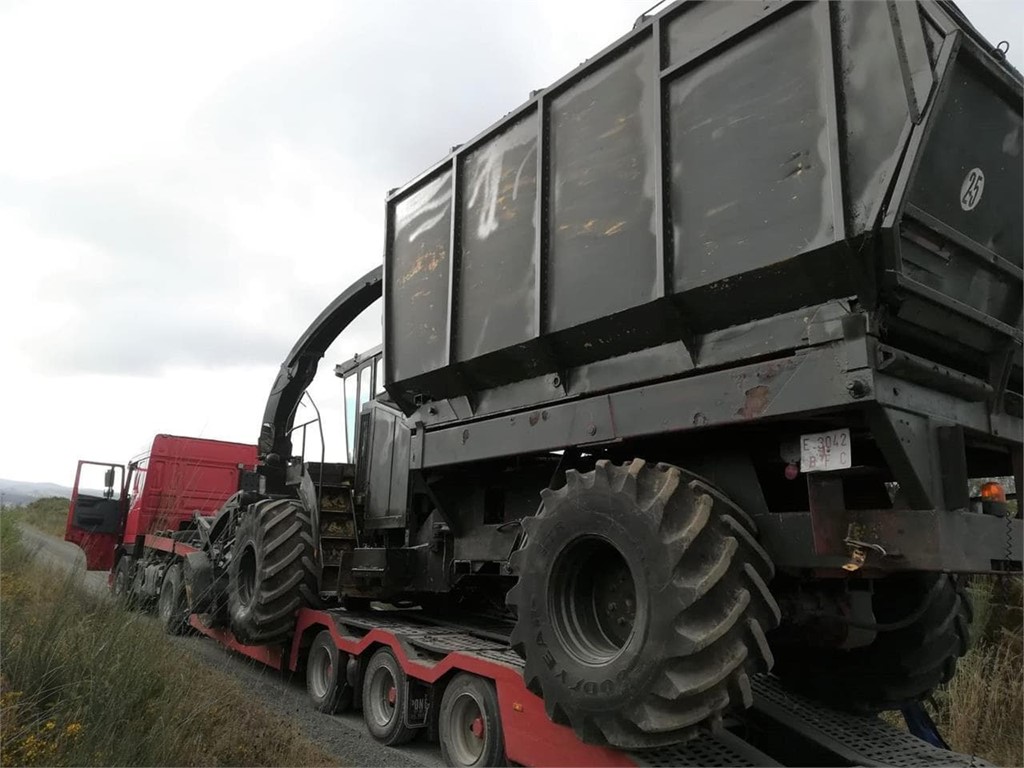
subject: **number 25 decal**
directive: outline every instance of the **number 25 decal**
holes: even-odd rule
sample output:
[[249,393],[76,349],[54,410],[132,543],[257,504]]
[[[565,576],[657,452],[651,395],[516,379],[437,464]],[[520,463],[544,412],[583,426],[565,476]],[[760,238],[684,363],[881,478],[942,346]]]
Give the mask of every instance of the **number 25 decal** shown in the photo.
[[960,202],[961,208],[965,211],[973,210],[979,203],[983,193],[985,181],[984,175],[980,168],[973,168],[967,174],[962,184],[960,191]]

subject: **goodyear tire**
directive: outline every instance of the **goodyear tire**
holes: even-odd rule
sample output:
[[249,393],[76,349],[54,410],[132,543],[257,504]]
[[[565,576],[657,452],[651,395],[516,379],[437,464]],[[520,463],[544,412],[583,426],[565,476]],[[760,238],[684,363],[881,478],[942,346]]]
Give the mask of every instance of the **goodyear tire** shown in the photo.
[[927,698],[936,688],[953,677],[957,659],[967,651],[973,613],[969,598],[958,578],[947,574],[913,573],[890,576],[877,581],[872,602],[877,624],[897,624],[926,605],[921,615],[907,625],[893,631],[881,631],[870,645],[846,651],[839,649],[813,649],[790,645],[777,647],[778,663],[775,672],[789,688],[839,708],[867,714],[893,709]]
[[513,647],[525,660],[524,676],[530,690],[543,698],[550,719],[572,727],[584,741],[630,749],[658,747],[691,739],[705,726],[719,725],[726,710],[752,705],[750,674],[770,669],[773,660],[764,634],[779,622],[779,608],[766,586],[775,573],[770,559],[756,541],[752,521],[708,482],[665,463],[653,467],[638,459],[620,467],[601,460],[590,474],[568,471],[563,489],[542,492],[543,504],[537,517],[524,519],[525,543],[511,558],[519,580],[507,598],[519,615],[512,636]]
[[256,502],[245,511],[238,526],[228,570],[228,608],[231,629],[238,640],[247,644],[273,644],[283,642],[292,632],[297,610],[317,604],[317,574],[311,516],[299,501],[291,499],[271,499]]

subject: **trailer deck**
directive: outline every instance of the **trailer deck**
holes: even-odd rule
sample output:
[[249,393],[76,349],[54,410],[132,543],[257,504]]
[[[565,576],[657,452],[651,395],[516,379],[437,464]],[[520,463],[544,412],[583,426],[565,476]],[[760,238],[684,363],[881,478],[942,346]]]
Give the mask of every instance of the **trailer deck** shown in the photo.
[[435,622],[411,610],[352,612],[341,609],[319,610],[305,609],[299,613],[295,637],[290,649],[241,645],[228,630],[209,628],[193,614],[191,626],[231,649],[275,668],[296,670],[302,662],[303,638],[322,629],[329,629],[340,651],[363,660],[377,647],[390,646],[411,683],[407,723],[427,729],[434,706],[433,684],[460,670],[491,679],[497,688],[507,758],[521,765],[660,766],[778,766],[785,765],[926,767],[931,766],[960,766],[976,768],[990,765],[979,758],[943,750],[877,718],[839,711],[785,690],[772,675],[759,675],[753,680],[754,704],[743,716],[728,719],[721,730],[669,748],[631,752],[582,743],[569,728],[550,721],[539,698],[526,689],[522,675],[523,661],[510,649],[500,626],[472,623],[465,626]]

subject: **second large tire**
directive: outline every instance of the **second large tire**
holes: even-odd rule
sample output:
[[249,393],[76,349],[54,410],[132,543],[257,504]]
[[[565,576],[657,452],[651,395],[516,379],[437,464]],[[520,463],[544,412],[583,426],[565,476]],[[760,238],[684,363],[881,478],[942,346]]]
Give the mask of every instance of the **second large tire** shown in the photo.
[[300,608],[314,606],[317,602],[318,577],[311,515],[300,502],[292,499],[272,499],[256,502],[245,511],[237,528],[228,571],[228,608],[231,630],[239,641],[248,644],[274,644],[284,641],[293,631],[296,613]]
[[719,725],[726,709],[749,707],[752,702],[750,674],[770,669],[773,661],[765,636],[779,622],[779,609],[767,586],[775,573],[769,557],[756,541],[751,520],[716,488],[676,467],[662,464],[653,467],[638,459],[620,467],[601,460],[590,473],[567,472],[563,489],[544,492],[540,514],[523,522],[527,538],[510,563],[520,579],[507,598],[518,614],[511,645],[525,660],[524,676],[529,688],[543,698],[550,719],[571,726],[583,741],[630,749],[658,747],[689,740],[703,727]]
[[939,573],[911,573],[890,576],[877,580],[872,601],[878,625],[894,625],[900,628],[880,632],[870,645],[846,651],[838,649],[817,649],[792,645],[778,645],[776,651],[778,658],[776,673],[788,687],[839,708],[866,714],[898,708],[926,698],[940,685],[949,681],[954,673],[957,659],[967,651],[973,613],[969,598],[957,577]]

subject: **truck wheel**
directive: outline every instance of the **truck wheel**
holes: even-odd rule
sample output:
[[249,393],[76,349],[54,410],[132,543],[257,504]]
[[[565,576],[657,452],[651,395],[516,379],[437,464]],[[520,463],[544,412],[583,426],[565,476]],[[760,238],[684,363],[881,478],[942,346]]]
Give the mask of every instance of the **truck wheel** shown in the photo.
[[872,602],[878,625],[899,625],[920,610],[921,614],[901,628],[880,632],[870,645],[849,650],[799,647],[793,645],[779,645],[776,649],[778,660],[775,672],[788,687],[836,707],[866,714],[897,708],[927,698],[938,686],[952,679],[958,658],[966,652],[973,613],[969,598],[957,578],[947,574],[913,573],[890,576],[877,580]]
[[315,605],[317,601],[317,572],[311,516],[299,501],[291,499],[272,499],[257,501],[245,511],[238,526],[228,570],[228,608],[232,632],[240,642],[247,644],[273,644],[283,642],[294,629],[295,614],[301,607]]
[[439,715],[439,739],[443,759],[446,765],[458,767],[481,766],[506,766],[503,735],[497,696],[494,685],[491,681],[468,673],[459,673],[448,685],[442,698]]
[[165,632],[172,635],[184,634],[188,627],[188,609],[184,581],[180,564],[173,564],[167,568],[162,583],[158,603],[158,615]]
[[307,691],[316,711],[332,714],[348,710],[352,707],[353,692],[346,679],[346,667],[349,654],[342,654],[336,645],[330,631],[322,630],[316,636],[308,652],[306,663]]
[[133,582],[130,556],[123,556],[119,560],[115,568],[112,590],[114,598],[128,609],[135,609],[137,601],[133,589]]
[[530,690],[542,697],[551,720],[571,726],[583,741],[631,749],[672,745],[696,736],[700,726],[717,725],[729,707],[749,707],[752,702],[750,675],[770,669],[773,660],[764,635],[779,623],[779,609],[767,586],[775,572],[769,556],[756,542],[751,520],[719,491],[700,478],[664,463],[653,467],[638,459],[620,467],[600,460],[593,471],[583,475],[569,470],[563,489],[542,491],[543,505],[537,516],[524,519],[525,543],[510,562],[520,579],[507,598],[518,614],[511,645],[525,660],[524,678]]
[[374,739],[387,746],[397,746],[408,742],[414,738],[416,730],[406,726],[404,717],[408,695],[408,682],[404,673],[390,649],[382,648],[375,652],[368,662],[363,678],[362,691],[362,706],[365,724]]

